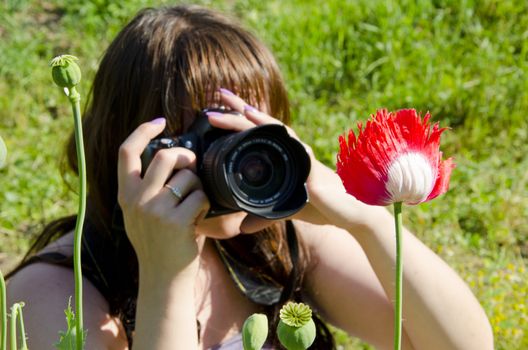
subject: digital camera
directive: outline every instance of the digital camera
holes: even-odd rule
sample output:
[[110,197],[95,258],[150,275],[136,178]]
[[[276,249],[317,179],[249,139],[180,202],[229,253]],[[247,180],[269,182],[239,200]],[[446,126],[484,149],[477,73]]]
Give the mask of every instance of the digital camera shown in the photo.
[[292,215],[301,209],[308,201],[306,182],[311,166],[310,159],[302,144],[290,136],[284,126],[275,124],[262,125],[240,132],[235,132],[214,127],[208,122],[207,112],[240,114],[223,108],[213,108],[200,111],[187,133],[177,137],[161,138],[151,141],[142,154],[142,169],[146,169],[158,150],[175,147],[184,147],[195,152],[197,159],[197,173],[201,180],[211,205],[208,217],[221,215],[241,210],[266,219],[279,219]]

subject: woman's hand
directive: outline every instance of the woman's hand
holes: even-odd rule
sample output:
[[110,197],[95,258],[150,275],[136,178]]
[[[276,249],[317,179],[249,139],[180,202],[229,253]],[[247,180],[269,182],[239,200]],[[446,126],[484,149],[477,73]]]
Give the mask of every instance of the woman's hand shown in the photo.
[[[356,205],[362,205],[346,194],[341,181],[335,173],[316,159],[311,148],[303,143],[311,161],[311,170],[307,180],[307,185],[310,201],[306,206],[292,217],[315,224],[331,224],[343,227],[350,225],[351,213],[358,213],[358,220],[360,220],[359,213],[356,209]],[[225,129],[240,131],[264,124],[284,124],[280,121],[249,105],[243,100],[225,89],[221,89],[221,99],[223,104],[243,114],[245,117],[232,114],[210,115],[209,120],[213,126]],[[244,219],[241,228],[242,232],[255,232],[270,225],[270,221],[250,215]],[[290,127],[285,126],[292,137],[299,140],[295,132]]]
[[164,129],[166,122],[164,118],[159,118],[141,125],[124,141],[119,150],[118,169],[118,200],[123,212],[126,232],[138,258],[139,266],[139,285],[136,315],[136,333],[134,337],[134,347],[145,349],[162,349],[175,348],[196,349],[198,342],[197,335],[194,290],[198,266],[200,249],[203,245],[204,238],[195,236],[195,226],[205,215],[209,208],[209,203],[201,188],[201,183],[193,171],[195,157],[192,152],[182,148],[163,149],[157,152],[141,179],[141,155],[148,143]]
[[160,118],[139,126],[124,142],[119,149],[118,172],[118,200],[123,212],[126,232],[138,258],[140,270],[155,271],[157,276],[162,273],[175,275],[190,267],[192,273],[196,273],[198,252],[203,244],[203,237],[198,238],[195,234],[195,226],[205,215],[209,208],[209,202],[202,189],[201,182],[192,170],[195,166],[195,156],[193,152],[183,148],[162,149],[155,154],[142,179],[140,157],[147,144],[165,128],[165,119]]

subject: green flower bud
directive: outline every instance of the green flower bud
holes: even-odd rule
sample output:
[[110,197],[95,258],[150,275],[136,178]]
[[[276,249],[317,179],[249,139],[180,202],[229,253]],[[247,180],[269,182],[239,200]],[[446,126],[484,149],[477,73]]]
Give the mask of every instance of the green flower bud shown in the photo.
[[6,162],[7,154],[7,148],[2,138],[0,136],[0,169],[1,169],[5,166]]
[[312,312],[308,305],[301,303],[288,302],[280,311],[280,320],[277,329],[277,333],[279,340],[283,346],[289,350],[304,350],[311,346],[315,339],[316,331],[315,324],[312,319]]
[[267,316],[263,314],[254,314],[248,317],[244,323],[242,333],[243,346],[244,350],[260,350],[264,344],[268,335],[268,323]]
[[52,76],[55,83],[60,87],[66,88],[70,89],[78,85],[81,80],[81,71],[79,67],[75,61],[78,61],[77,57],[70,55],[60,55],[51,60],[50,65],[52,68]]

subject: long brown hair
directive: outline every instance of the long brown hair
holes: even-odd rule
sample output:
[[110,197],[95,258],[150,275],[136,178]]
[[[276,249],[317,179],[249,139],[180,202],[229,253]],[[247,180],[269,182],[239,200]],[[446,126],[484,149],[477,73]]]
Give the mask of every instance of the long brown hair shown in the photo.
[[[91,97],[83,120],[89,191],[86,236],[89,242],[83,245],[84,272],[96,275],[101,291],[109,301],[111,314],[120,316],[125,322],[133,322],[138,283],[137,278],[138,270],[136,257],[124,231],[113,228],[117,204],[117,159],[119,146],[138,125],[159,116],[167,118],[166,134],[175,135],[184,132],[188,118],[211,103],[211,93],[222,87],[231,89],[244,99],[256,104],[265,103],[269,113],[285,123],[289,123],[289,104],[284,84],[276,62],[267,48],[249,32],[228,17],[200,7],[192,6],[177,6],[142,10],[117,36],[108,48],[101,62],[92,87]],[[307,266],[308,254],[301,241],[297,261],[293,262],[287,242],[284,224],[277,224],[254,235],[237,236],[226,242],[231,252],[248,257],[246,262],[262,273],[270,276],[289,292],[280,299],[301,299],[300,286]],[[36,241],[17,270],[39,250],[53,239],[73,229],[75,215],[51,222]],[[326,326],[317,318],[318,334],[313,349],[328,349],[333,347],[333,340]],[[75,142],[72,135],[66,151],[69,167],[77,173]],[[265,311],[271,315],[272,327],[277,323],[278,303]],[[212,97],[218,101],[218,96],[213,93]]]

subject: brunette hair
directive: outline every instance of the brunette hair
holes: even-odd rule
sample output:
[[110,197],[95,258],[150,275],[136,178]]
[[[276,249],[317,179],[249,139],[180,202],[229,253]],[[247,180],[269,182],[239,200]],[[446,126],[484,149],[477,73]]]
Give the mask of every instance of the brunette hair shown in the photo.
[[[107,49],[95,77],[83,121],[89,189],[87,219],[85,233],[87,242],[83,245],[84,274],[93,274],[100,289],[109,302],[111,314],[120,316],[125,324],[133,322],[138,283],[137,259],[124,231],[113,228],[117,204],[117,159],[119,146],[138,125],[159,116],[167,117],[166,133],[174,136],[183,132],[191,116],[211,103],[211,97],[219,103],[218,88],[225,87],[234,91],[245,100],[255,104],[265,104],[270,114],[287,124],[290,118],[288,98],[278,66],[269,50],[249,32],[228,17],[198,6],[176,6],[142,10],[122,30]],[[248,266],[258,273],[267,275],[283,287],[282,301],[302,299],[301,292],[302,277],[307,267],[307,252],[301,241],[297,261],[292,262],[284,224],[277,224],[256,234],[238,236],[223,242],[232,254],[240,256]],[[70,216],[51,222],[39,236],[15,272],[28,263],[33,255],[55,238],[73,229],[76,217]],[[316,316],[317,336],[313,349],[334,349],[332,336],[322,321]],[[72,135],[66,149],[68,166],[77,173],[75,142]],[[264,310],[271,316],[271,327],[275,327],[281,305],[277,304]],[[69,266],[71,259],[66,259],[62,263]],[[271,332],[273,340],[276,346],[275,332]]]

